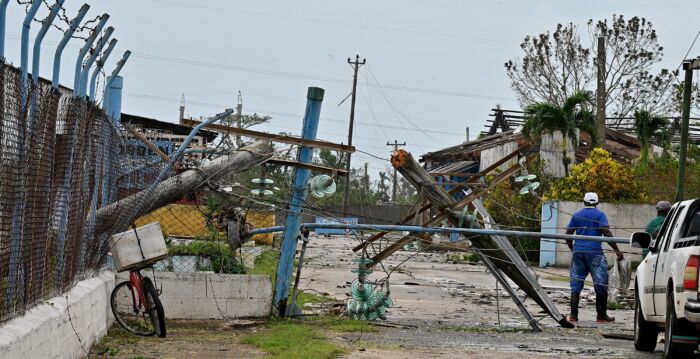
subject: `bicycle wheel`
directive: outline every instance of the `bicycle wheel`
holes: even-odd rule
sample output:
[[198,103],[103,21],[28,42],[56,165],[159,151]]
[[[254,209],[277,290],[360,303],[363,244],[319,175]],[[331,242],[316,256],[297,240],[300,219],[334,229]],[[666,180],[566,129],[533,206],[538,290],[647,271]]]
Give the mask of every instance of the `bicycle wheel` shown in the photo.
[[166,329],[164,311],[162,304],[159,299],[157,291],[155,287],[149,278],[143,278],[143,282],[144,296],[147,303],[148,311],[152,325],[155,329],[156,333],[159,337],[166,337]]
[[110,302],[113,314],[117,322],[126,330],[137,335],[144,336],[151,336],[157,333],[144,302],[142,303],[137,291],[133,287],[131,281],[124,281],[116,286],[112,292]]

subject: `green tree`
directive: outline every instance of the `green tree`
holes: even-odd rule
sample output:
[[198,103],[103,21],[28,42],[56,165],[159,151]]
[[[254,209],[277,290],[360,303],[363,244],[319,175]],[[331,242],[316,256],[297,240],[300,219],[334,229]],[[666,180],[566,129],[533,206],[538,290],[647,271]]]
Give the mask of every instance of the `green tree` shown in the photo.
[[634,114],[634,125],[635,131],[641,146],[640,160],[642,164],[647,164],[648,162],[650,142],[653,139],[660,143],[665,143],[668,137],[667,135],[666,128],[668,124],[668,121],[662,118],[652,115],[648,110],[637,110]]
[[548,102],[536,103],[529,105],[525,108],[525,122],[523,128],[523,134],[527,137],[539,141],[541,133],[549,133],[560,132],[563,137],[562,159],[566,177],[569,172],[568,167],[570,160],[567,153],[568,141],[571,139],[575,147],[577,144],[577,130],[583,130],[588,132],[593,140],[594,148],[597,144],[598,140],[596,121],[594,115],[588,108],[591,102],[591,94],[586,91],[580,91],[565,99],[562,106]]

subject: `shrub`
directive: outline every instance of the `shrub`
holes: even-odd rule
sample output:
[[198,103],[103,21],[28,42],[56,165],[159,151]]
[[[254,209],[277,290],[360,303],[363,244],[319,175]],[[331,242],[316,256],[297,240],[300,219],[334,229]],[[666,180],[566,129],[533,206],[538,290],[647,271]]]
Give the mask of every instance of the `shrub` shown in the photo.
[[585,161],[574,166],[569,177],[564,178],[554,183],[549,192],[547,197],[558,200],[581,201],[585,192],[597,192],[601,202],[612,202],[645,203],[649,202],[649,197],[635,177],[635,172],[633,168],[613,160],[608,152],[600,148],[595,148]]

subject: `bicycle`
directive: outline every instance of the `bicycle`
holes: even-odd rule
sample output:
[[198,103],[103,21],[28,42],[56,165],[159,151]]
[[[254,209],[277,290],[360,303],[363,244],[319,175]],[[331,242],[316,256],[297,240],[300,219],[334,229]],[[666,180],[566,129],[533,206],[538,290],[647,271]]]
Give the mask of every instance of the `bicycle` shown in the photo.
[[133,270],[129,272],[129,280],[119,284],[112,290],[110,301],[112,311],[117,322],[126,330],[137,335],[144,336],[152,336],[165,337],[166,333],[165,318],[162,304],[159,299],[157,290],[150,278],[142,276],[140,270]]

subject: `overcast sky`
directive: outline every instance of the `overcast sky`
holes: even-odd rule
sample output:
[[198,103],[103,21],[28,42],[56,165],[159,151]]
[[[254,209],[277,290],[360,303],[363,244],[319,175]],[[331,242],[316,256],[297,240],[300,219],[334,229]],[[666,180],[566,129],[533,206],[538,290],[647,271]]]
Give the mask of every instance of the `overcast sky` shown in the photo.
[[[317,86],[326,89],[318,138],[346,143],[350,100],[338,105],[350,92],[352,71],[346,59],[359,54],[368,64],[360,70],[354,143],[358,149],[383,157],[390,156],[386,141],[407,142],[406,148],[417,155],[465,141],[465,128],[470,126],[472,139],[483,129],[491,109],[498,103],[507,109],[520,109],[502,63],[521,55],[519,45],[523,37],[553,29],[560,22],[572,22],[581,26],[581,40],[589,41],[586,25],[588,19],[610,18],[612,14],[644,16],[655,25],[665,54],[661,66],[676,69],[700,27],[700,1],[678,1],[417,1],[342,1],[108,0],[88,1],[92,7],[87,19],[107,11],[119,43],[106,68],[109,73],[125,49],[134,52],[122,73],[125,80],[122,112],[176,122],[181,93],[185,94],[187,115],[196,117],[220,112],[227,107],[235,107],[238,90],[242,92],[244,113],[256,113],[273,117],[271,123],[256,129],[274,132],[300,133],[307,86]],[[20,37],[24,8],[12,0],[8,12],[6,56],[13,63],[19,63]],[[61,74],[62,84],[72,87],[74,61],[82,40],[74,39],[64,54]],[[42,76],[50,77],[52,57],[61,33],[53,29],[47,36],[42,55]],[[353,167],[359,167],[369,161],[372,173],[389,167],[387,162],[357,152],[353,157]],[[64,7],[72,18],[84,1],[66,0]],[[700,55],[700,45],[696,45],[690,56]],[[43,7],[38,16],[43,19],[48,11]],[[35,22],[32,28],[32,37],[39,27]],[[367,83],[386,85],[385,90]]]

